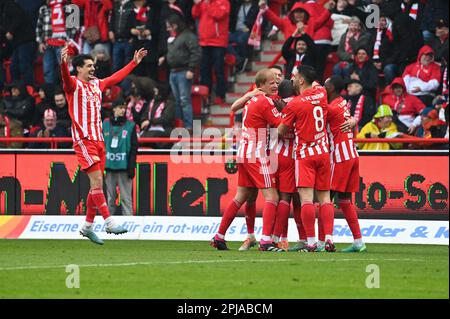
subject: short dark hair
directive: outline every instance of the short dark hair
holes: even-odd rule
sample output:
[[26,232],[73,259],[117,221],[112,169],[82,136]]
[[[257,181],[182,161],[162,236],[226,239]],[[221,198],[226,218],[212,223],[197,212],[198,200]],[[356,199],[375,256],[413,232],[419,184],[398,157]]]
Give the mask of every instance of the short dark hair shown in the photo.
[[311,84],[318,79],[317,74],[314,68],[310,66],[306,65],[301,65],[297,67],[298,70],[298,74],[302,76],[302,78],[309,84]]
[[334,88],[334,92],[340,93],[344,88],[345,88],[346,84],[344,80],[341,76],[333,76],[328,79]]
[[167,23],[172,26],[172,25],[176,25],[177,27],[177,32],[180,33],[186,29],[187,28],[186,24],[184,20],[180,15],[176,14],[170,14],[166,20]]
[[91,55],[87,54],[80,54],[82,55],[77,55],[72,61],[72,65],[75,70],[76,70],[77,67],[83,67],[85,63],[85,61],[90,59],[90,60],[94,61],[94,59]]

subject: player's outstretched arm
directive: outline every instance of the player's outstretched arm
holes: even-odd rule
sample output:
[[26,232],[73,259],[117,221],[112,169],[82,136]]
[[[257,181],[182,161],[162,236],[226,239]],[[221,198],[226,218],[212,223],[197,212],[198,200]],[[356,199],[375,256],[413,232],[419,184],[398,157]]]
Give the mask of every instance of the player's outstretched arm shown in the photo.
[[133,59],[124,67],[110,76],[100,81],[100,89],[102,92],[105,88],[110,87],[120,82],[139,64],[148,53],[148,51],[143,48],[139,49],[139,50],[135,51]]
[[63,86],[64,91],[68,93],[73,92],[75,89],[76,84],[74,79],[72,78],[71,78],[69,69],[68,64],[69,60],[68,51],[68,47],[66,46],[61,49],[61,71]]
[[231,106],[231,111],[235,112],[243,108],[248,101],[255,96],[262,94],[265,94],[258,88],[256,88],[252,91],[248,92],[243,96],[235,101]]

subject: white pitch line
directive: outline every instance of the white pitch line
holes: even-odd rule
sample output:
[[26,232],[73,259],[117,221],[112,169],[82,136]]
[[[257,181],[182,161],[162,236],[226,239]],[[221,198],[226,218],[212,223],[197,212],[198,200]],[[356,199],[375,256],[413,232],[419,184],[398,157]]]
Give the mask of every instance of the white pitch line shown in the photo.
[[[400,259],[391,258],[393,259],[371,258],[349,258],[347,259],[307,259],[303,260],[289,259],[244,259],[222,260],[197,260],[175,261],[153,261],[145,262],[123,263],[97,264],[76,264],[80,267],[123,267],[128,266],[151,265],[168,265],[191,264],[223,263],[234,263],[245,262],[249,263],[254,262],[291,262],[295,261],[308,262],[340,262],[363,261],[383,261],[422,262],[426,259],[412,259],[408,258]],[[15,270],[51,269],[64,268],[69,264],[63,265],[44,265],[28,266],[6,267],[0,267],[0,271]]]

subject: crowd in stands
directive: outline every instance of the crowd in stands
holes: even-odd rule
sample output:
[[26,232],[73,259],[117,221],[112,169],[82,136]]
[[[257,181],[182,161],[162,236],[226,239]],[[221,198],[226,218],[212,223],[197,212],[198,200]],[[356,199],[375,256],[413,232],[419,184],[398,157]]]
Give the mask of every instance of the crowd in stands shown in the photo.
[[[126,119],[136,122],[137,135],[147,137],[168,137],[172,128],[182,126],[191,131],[194,115],[191,91],[194,84],[205,85],[210,94],[200,113],[207,116],[210,104],[224,104],[229,89],[227,63],[233,64],[232,73],[251,71],[252,61],[260,52],[262,40],[282,39],[284,43],[278,59],[272,63],[282,65],[285,79],[293,78],[298,65],[309,65],[315,67],[322,83],[330,75],[340,76],[347,82],[343,94],[349,102],[352,116],[357,120],[358,137],[448,137],[448,0],[329,0],[304,1],[282,0],[1,0],[0,6],[0,136],[70,137],[70,119],[65,96],[62,90],[59,64],[61,48],[67,44],[74,53],[91,54],[95,59],[97,77],[104,78],[126,65],[137,48],[145,47],[149,53],[131,75],[118,86],[110,88],[104,93],[102,115],[105,119],[111,116],[111,106],[116,99],[123,98],[127,103]],[[48,143],[0,143],[0,147],[23,147],[46,148]],[[380,143],[383,150],[404,147],[400,144]],[[370,4],[378,5],[380,16],[374,18]],[[362,149],[378,148],[377,143],[360,145]],[[163,148],[169,145],[159,143],[147,146]],[[419,145],[413,147],[429,148],[431,144]]]

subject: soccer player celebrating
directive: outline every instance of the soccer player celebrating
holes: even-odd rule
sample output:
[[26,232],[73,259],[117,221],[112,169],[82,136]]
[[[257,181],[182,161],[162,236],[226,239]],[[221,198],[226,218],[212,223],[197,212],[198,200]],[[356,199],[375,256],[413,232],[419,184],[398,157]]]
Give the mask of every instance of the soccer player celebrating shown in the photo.
[[325,89],[315,82],[317,76],[314,68],[307,66],[298,66],[298,72],[294,79],[294,87],[300,95],[294,98],[283,110],[285,116],[278,128],[279,136],[283,136],[288,132],[289,128],[294,127],[296,139],[296,183],[302,204],[301,211],[301,218],[307,237],[307,245],[302,251],[310,252],[318,251],[315,236],[315,207],[313,203],[315,190],[320,204],[319,215],[323,223],[326,243],[324,248],[328,251],[334,251],[335,247],[332,238],[334,215],[334,209],[330,197],[330,164],[328,139],[326,131],[327,101],[327,95]]
[[[70,76],[68,64],[69,56],[67,45],[61,51],[61,70],[63,86],[69,105],[69,113],[72,120],[72,129],[73,147],[82,170],[86,172],[90,181],[90,189],[87,199],[86,221],[80,232],[82,236],[89,238],[92,242],[102,245],[103,241],[93,232],[92,227],[97,209],[105,220],[107,233],[122,234],[128,232],[122,226],[118,225],[110,215],[103,191],[103,174],[105,163],[105,147],[102,133],[101,108],[102,91],[122,81],[142,60],[147,54],[147,50],[141,49],[135,52],[133,59],[127,66],[105,79],[97,79],[94,75],[94,59],[89,55],[79,55],[73,58],[72,63],[76,76]],[[113,139],[112,143],[118,142]]]
[[255,82],[258,88],[266,94],[254,96],[245,106],[243,114],[242,131],[240,145],[237,153],[238,163],[238,186],[236,196],[224,212],[218,232],[212,239],[210,245],[219,250],[228,250],[225,240],[225,234],[243,203],[258,189],[262,191],[265,201],[263,212],[263,230],[259,250],[266,251],[282,252],[283,250],[276,247],[271,238],[279,199],[276,187],[276,180],[274,174],[270,170],[274,163],[270,163],[267,153],[268,147],[268,130],[269,126],[276,127],[280,123],[281,115],[277,110],[273,102],[269,96],[276,93],[278,86],[273,72],[268,69],[263,69],[256,74]]
[[359,191],[359,156],[353,141],[353,137],[352,128],[356,125],[356,121],[352,119],[346,101],[339,95],[345,85],[344,80],[338,76],[333,76],[325,81],[325,86],[328,97],[327,129],[330,143],[331,179],[331,199],[337,194],[339,206],[342,210],[345,218],[352,232],[354,239],[354,243],[349,247],[344,249],[343,252],[361,252],[366,251],[366,247],[362,240],[361,232],[355,207],[351,200],[353,192]]

